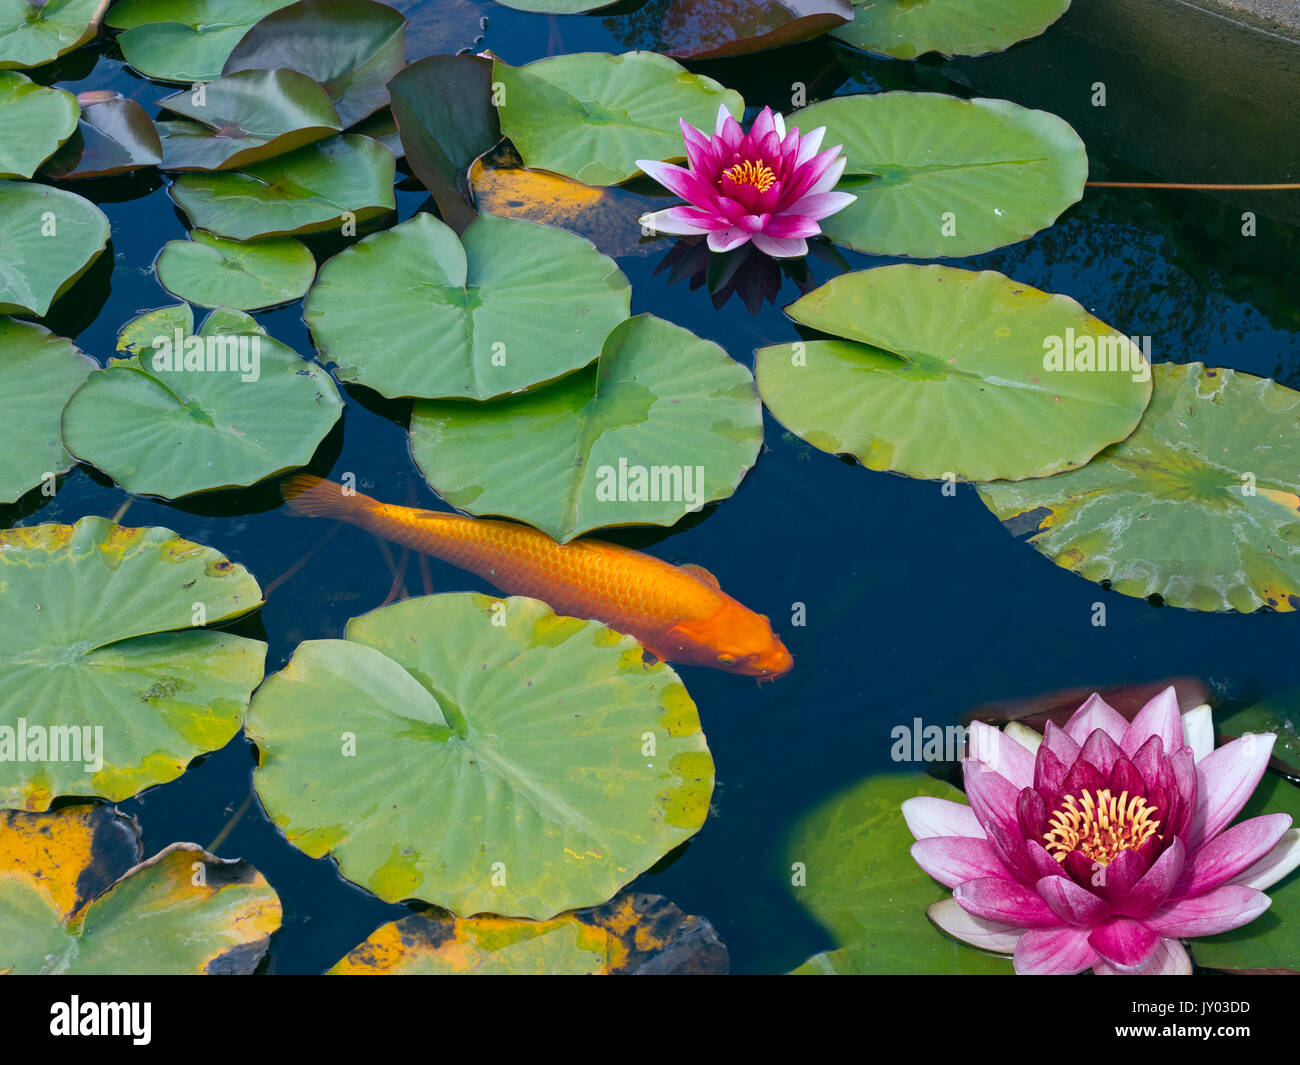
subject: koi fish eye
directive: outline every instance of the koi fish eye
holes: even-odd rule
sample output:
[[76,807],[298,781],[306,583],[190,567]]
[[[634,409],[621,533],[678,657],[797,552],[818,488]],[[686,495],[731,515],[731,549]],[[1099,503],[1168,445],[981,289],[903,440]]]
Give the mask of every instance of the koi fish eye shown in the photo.
[[723,665],[734,665],[737,660],[734,655],[724,654],[720,654],[717,658],[717,662]]

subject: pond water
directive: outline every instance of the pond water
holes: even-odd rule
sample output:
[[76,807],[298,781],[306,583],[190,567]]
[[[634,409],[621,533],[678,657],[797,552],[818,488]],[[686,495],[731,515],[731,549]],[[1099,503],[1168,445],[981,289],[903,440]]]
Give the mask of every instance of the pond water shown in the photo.
[[[1104,590],[1057,567],[1002,529],[968,485],[945,496],[939,484],[872,472],[811,448],[768,418],[762,456],[734,496],[671,529],[604,533],[673,562],[696,562],[712,570],[735,598],[771,616],[797,660],[793,673],[763,688],[746,678],[684,666],[679,670],[698,707],[718,769],[714,808],[702,832],[632,884],[711,920],[730,949],[733,972],[784,972],[832,943],[791,897],[784,847],[791,822],[829,796],[868,774],[890,770],[890,729],[898,722],[952,723],[977,704],[1075,686],[1106,686],[1183,674],[1200,675],[1222,700],[1249,701],[1293,684],[1300,614],[1216,615],[1161,607]],[[1300,233],[1261,214],[1259,237],[1242,238],[1240,208],[1196,192],[1092,189],[1056,226],[1026,242],[950,265],[996,270],[1039,289],[1067,294],[1125,333],[1152,336],[1154,359],[1234,367],[1300,389],[1300,268],[1294,255]],[[276,973],[318,973],[404,908],[385,904],[340,877],[332,860],[312,860],[287,844],[254,800],[217,849],[255,864],[281,896],[285,917],[264,967]],[[74,186],[103,207],[113,224],[110,250],[45,322],[104,363],[121,326],[144,310],[173,303],[151,271],[162,243],[187,233],[160,175]],[[274,591],[264,609],[232,630],[269,641],[267,673],[280,669],[301,640],[340,637],[345,621],[384,602],[394,581],[388,562],[371,535],[346,525]],[[457,0],[398,5],[413,19],[409,56],[483,46],[516,64],[563,52],[655,47],[635,4],[601,15],[554,18]],[[285,515],[273,484],[176,503],[133,499],[123,523],[167,526],[247,567],[265,587],[315,548],[330,526]],[[750,58],[691,65],[743,93],[749,106],[789,109],[789,85],[802,80],[814,97],[901,87],[969,95],[938,60],[912,64],[870,60],[825,42]],[[684,325],[752,367],[753,348],[796,338],[781,310],[800,294],[790,279],[754,314],[738,296],[715,308],[708,293],[660,268],[672,245],[667,239],[618,261],[633,284],[632,308]],[[141,819],[146,855],[176,840],[210,843],[250,795],[254,752],[242,735],[176,780],[119,805]],[[355,473],[361,487],[387,501],[443,508],[411,463],[405,432],[408,405],[346,388],[347,412],[311,467],[320,474]],[[112,516],[129,498],[99,475],[78,467],[53,499],[0,509],[0,526]],[[111,42],[101,42],[36,75],[69,90],[115,89],[150,106],[169,91],[126,70]],[[312,351],[299,304],[254,315],[270,334],[304,354]],[[430,570],[436,591],[488,590],[479,579],[435,560]],[[815,280],[889,261],[845,252],[842,264],[813,256],[808,266]],[[434,208],[416,182],[398,189],[398,220]],[[1143,179],[1123,161],[1092,157],[1092,177]],[[307,238],[322,261],[339,242]],[[422,579],[412,563],[405,588],[420,595]],[[805,604],[807,625],[790,625],[795,603]],[[1097,602],[1106,604],[1106,626],[1092,624]]]

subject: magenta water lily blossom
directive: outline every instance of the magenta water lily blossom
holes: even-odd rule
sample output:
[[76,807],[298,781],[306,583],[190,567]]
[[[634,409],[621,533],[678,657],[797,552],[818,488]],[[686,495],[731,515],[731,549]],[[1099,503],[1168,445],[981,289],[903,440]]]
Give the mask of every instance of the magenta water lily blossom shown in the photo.
[[1270,734],[1244,736],[1215,750],[1208,706],[1181,715],[1172,687],[1148,702],[1130,723],[1095,694],[1060,728],[1049,724],[1035,752],[995,728],[976,723],[962,772],[970,805],[925,796],[903,802],[903,814],[916,840],[911,854],[926,872],[953,891],[953,897],[930,906],[929,917],[948,934],[985,950],[1013,955],[1016,972],[1038,974],[1191,973],[1191,960],[1181,940],[1223,932],[1250,923],[1270,905],[1265,890],[1300,864],[1300,836],[1287,814],[1260,815],[1230,827],[1264,773],[1276,737]]
[[747,134],[722,105],[712,138],[681,119],[688,163],[688,169],[654,160],[638,160],[637,165],[650,176],[689,203],[642,217],[642,224],[656,232],[680,235],[707,234],[710,250],[724,253],[751,241],[760,251],[777,258],[799,257],[808,254],[806,238],[820,234],[819,221],[851,204],[857,197],[833,190],[846,168],[840,145],[820,152],[825,127],[803,134],[796,127],[787,131],[782,116],[764,108]]

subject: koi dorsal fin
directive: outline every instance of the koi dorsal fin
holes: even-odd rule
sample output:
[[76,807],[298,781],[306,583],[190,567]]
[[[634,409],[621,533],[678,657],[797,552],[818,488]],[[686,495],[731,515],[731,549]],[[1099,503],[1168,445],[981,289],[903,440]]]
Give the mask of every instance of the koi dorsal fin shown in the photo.
[[679,567],[682,571],[714,589],[721,590],[720,583],[716,577],[710,571],[703,567],[696,564],[687,563]]

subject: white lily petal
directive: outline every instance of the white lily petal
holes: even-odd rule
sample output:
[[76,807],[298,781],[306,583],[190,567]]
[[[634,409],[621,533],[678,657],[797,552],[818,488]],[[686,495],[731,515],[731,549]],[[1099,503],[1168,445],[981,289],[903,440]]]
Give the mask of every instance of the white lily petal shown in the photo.
[[1003,730],[1006,736],[1027,749],[1031,754],[1035,754],[1043,741],[1042,734],[1017,721],[1010,721]]
[[783,115],[778,112],[773,112],[773,121],[778,135],[781,140],[785,139],[787,132]]
[[1211,710],[1208,704],[1204,704],[1182,714],[1182,723],[1185,741],[1193,750],[1194,760],[1198,763],[1214,749],[1214,734]]
[[962,908],[955,900],[950,898],[931,904],[927,909],[927,915],[931,921],[950,936],[981,949],[1000,954],[1013,954],[1018,941],[1025,929],[988,920],[972,915]]
[[1228,883],[1264,890],[1281,880],[1300,865],[1300,829],[1292,828],[1287,831],[1269,853],[1230,881]]

